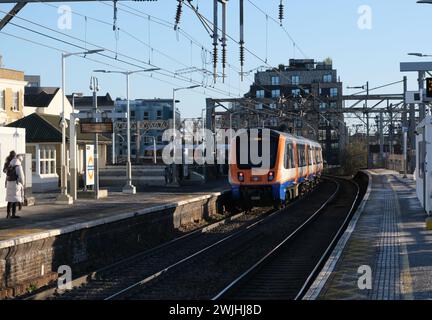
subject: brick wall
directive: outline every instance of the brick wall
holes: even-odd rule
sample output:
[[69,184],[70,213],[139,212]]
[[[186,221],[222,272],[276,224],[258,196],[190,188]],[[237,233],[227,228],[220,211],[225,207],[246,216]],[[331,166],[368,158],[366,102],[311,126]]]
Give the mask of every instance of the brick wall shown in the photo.
[[220,196],[198,201],[175,208],[155,212],[120,221],[36,241],[9,248],[0,249],[0,298],[10,297],[27,293],[30,288],[36,288],[49,284],[57,279],[57,270],[60,265],[69,265],[72,269],[74,278],[136,253],[150,248],[181,235],[180,227],[189,223],[206,219],[221,211],[222,206],[227,202],[228,193]]
[[4,79],[20,81],[24,81],[24,72],[20,71],[2,68],[0,68],[0,79]]

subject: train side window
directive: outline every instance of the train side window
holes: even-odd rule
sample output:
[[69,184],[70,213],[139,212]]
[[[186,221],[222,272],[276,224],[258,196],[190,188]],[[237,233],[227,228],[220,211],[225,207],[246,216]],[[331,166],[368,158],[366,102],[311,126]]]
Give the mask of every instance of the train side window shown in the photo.
[[298,145],[298,159],[299,167],[303,167],[306,166],[306,152],[305,145]]
[[287,143],[286,145],[285,156],[285,169],[290,169],[294,167],[293,162],[294,159],[293,154],[293,146],[291,143]]
[[287,145],[287,148],[288,168],[291,169],[295,167],[294,162],[294,151],[292,142]]

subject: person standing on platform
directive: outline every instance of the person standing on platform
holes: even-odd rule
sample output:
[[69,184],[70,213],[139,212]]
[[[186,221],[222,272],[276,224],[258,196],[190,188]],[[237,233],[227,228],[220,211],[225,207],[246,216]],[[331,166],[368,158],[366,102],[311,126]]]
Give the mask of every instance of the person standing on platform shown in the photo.
[[24,200],[24,174],[22,166],[23,157],[20,155],[16,156],[16,152],[11,151],[9,156],[6,160],[3,170],[6,174],[6,188],[7,214],[7,218],[11,218],[13,219],[20,217],[16,215],[17,205],[21,211]]

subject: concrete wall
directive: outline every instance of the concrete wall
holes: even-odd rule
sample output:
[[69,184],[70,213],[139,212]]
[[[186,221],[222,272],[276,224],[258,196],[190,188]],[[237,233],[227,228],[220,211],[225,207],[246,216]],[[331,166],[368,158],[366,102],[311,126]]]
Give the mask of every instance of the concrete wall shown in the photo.
[[[191,222],[204,220],[221,210],[222,206],[228,202],[228,194],[222,194],[195,199],[177,206],[173,205],[158,209],[156,211],[139,214],[132,212],[126,218],[115,221],[109,223],[105,220],[99,224],[95,221],[86,227],[82,226],[70,226],[60,230],[47,230],[46,236],[35,235],[25,241],[0,241],[0,299],[26,293],[30,287],[34,288],[43,286],[57,279],[58,266],[67,265],[72,268],[73,278],[77,277],[139,252],[150,248],[183,234],[178,228]],[[59,234],[52,237],[53,232]]]
[[[6,192],[4,185],[5,180],[6,176],[2,171],[6,158],[11,150],[14,150],[18,153],[25,153],[25,129],[19,128],[0,127],[0,166],[1,164],[0,173],[0,207],[5,207],[7,204],[5,200]],[[0,218],[4,218],[1,216],[0,214]]]

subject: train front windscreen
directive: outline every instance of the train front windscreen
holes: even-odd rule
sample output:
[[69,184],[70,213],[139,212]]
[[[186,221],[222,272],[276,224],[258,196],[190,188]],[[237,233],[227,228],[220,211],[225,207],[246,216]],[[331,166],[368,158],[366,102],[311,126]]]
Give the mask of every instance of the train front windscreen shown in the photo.
[[[251,129],[239,134],[236,138],[236,163],[239,170],[249,170],[253,168],[262,168],[262,162],[256,160],[265,157],[269,157],[270,169],[275,167],[277,155],[279,139],[279,134],[273,131],[266,130],[264,134],[262,129]],[[258,148],[258,153],[257,157],[252,157],[253,147]],[[269,146],[269,149],[262,146]],[[247,147],[243,146],[246,142]],[[266,152],[269,154],[264,154]]]

